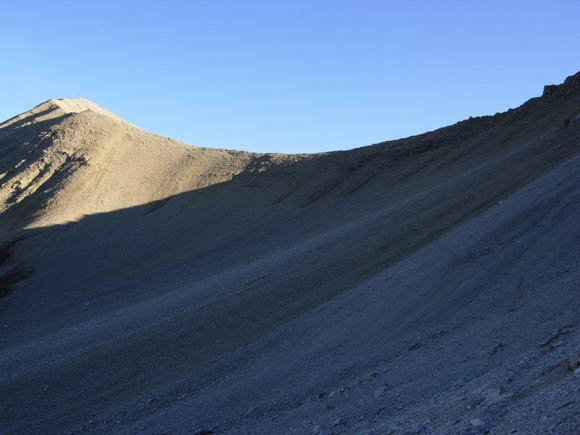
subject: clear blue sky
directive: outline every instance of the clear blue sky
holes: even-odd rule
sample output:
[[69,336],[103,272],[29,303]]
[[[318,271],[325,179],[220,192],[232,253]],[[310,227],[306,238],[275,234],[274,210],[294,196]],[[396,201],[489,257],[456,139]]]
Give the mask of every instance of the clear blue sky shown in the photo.
[[475,115],[501,112],[541,93],[543,84],[562,82],[565,77],[580,70],[580,0],[462,1],[219,0],[201,1],[0,1],[0,119],[5,119],[50,98],[85,96],[145,129],[196,145],[259,151],[308,152],[350,148],[427,131]]

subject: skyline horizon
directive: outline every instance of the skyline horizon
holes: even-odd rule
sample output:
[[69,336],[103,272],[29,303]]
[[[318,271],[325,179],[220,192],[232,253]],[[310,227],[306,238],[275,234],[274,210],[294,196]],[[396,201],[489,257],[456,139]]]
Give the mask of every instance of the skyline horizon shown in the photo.
[[134,126],[148,133],[173,140],[196,148],[219,149],[246,152],[260,154],[319,154],[352,150],[380,144],[393,141],[402,140],[425,134],[455,125],[473,118],[492,117],[498,114],[502,114],[520,107],[532,99],[541,97],[543,88],[547,86],[561,86],[567,78],[580,74],[580,70],[567,75],[558,82],[546,83],[541,86],[541,91],[536,95],[530,96],[519,103],[500,111],[493,113],[484,113],[476,115],[472,115],[443,125],[438,126],[430,130],[421,131],[410,135],[390,138],[371,143],[361,144],[346,148],[336,149],[327,149],[323,151],[290,152],[278,151],[257,151],[250,149],[246,149],[238,148],[234,145],[225,147],[214,147],[201,144],[191,143],[181,139],[163,134],[163,132],[152,131],[140,125],[136,124],[130,119],[118,114],[114,109],[101,104],[100,102],[82,96],[50,98],[39,103],[22,112],[12,115],[5,119],[0,119],[0,124],[25,113],[50,101],[77,100],[85,100],[111,112],[125,122]]
[[[0,48],[4,54],[0,77],[5,85],[0,90],[0,118],[5,119],[47,99],[80,96],[100,104],[146,130],[198,146],[267,152],[304,153],[346,149],[419,134],[465,119],[505,111],[540,93],[545,84],[558,83],[580,69],[580,47],[574,42],[580,39],[580,3],[571,0],[502,2],[498,0],[478,4],[450,1],[433,4],[414,0],[405,4],[367,0],[354,4],[349,1],[272,3],[256,0],[246,2],[130,1],[119,4],[111,0],[90,4],[61,0],[49,3],[31,0],[24,15],[20,2],[9,0],[2,4],[5,15],[11,17],[0,30]],[[561,10],[558,20],[545,19]]]

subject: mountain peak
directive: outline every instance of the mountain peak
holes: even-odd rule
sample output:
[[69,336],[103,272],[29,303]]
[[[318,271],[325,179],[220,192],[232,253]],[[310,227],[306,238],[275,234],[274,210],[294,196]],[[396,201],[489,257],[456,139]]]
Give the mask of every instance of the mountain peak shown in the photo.
[[66,115],[80,113],[88,111],[102,115],[120,122],[128,123],[120,117],[116,115],[112,112],[93,102],[84,98],[60,98],[58,99],[50,99],[38,105],[26,112],[20,114],[0,124],[0,128],[11,126],[16,126],[20,127],[46,120],[52,119]]
[[52,106],[56,106],[66,114],[79,113],[86,111],[90,111],[104,115],[123,122],[124,120],[107,109],[85,98],[80,97],[69,99],[70,98],[51,99],[44,103]]

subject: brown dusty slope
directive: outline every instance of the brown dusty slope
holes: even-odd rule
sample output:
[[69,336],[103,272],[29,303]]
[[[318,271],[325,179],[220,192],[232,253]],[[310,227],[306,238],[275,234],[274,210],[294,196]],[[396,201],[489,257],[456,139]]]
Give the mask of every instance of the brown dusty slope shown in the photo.
[[[563,208],[562,224],[524,251],[518,250],[528,236],[526,215],[542,220],[560,202],[575,204],[578,178],[571,169],[580,150],[580,74],[516,109],[494,116],[471,119],[427,134],[343,152],[307,155],[258,154],[191,147],[140,130],[86,100],[51,100],[0,125],[0,236],[4,246],[0,260],[0,303],[2,392],[3,430],[25,433],[90,432],[193,432],[210,427],[216,433],[304,433],[335,420],[334,410],[342,409],[336,433],[360,433],[401,419],[401,431],[422,406],[439,416],[451,412],[425,403],[421,386],[409,387],[409,404],[393,410],[374,402],[394,399],[384,391],[352,390],[358,404],[345,408],[347,397],[327,410],[319,409],[318,390],[340,391],[339,383],[358,382],[370,365],[437,325],[452,322],[481,308],[480,295],[510,295],[512,282],[497,281],[512,268],[546,268],[544,275],[568,265],[578,253],[573,207]],[[533,313],[540,299],[529,298],[517,314],[529,309],[532,315],[514,320],[509,327],[528,331],[530,339],[548,322],[562,315],[562,305],[547,304],[539,318]],[[419,340],[416,372],[453,348],[443,338],[435,355]],[[425,381],[438,395],[446,392],[455,375],[444,370]],[[578,299],[564,297],[572,290],[564,285],[551,297],[569,304],[573,332]],[[481,324],[490,331],[502,322],[499,304]],[[492,361],[465,374],[492,373],[502,364]],[[426,432],[454,432],[444,421],[438,427],[423,423]],[[566,246],[565,253],[545,252],[546,246]],[[483,423],[500,429],[503,423],[490,418]],[[519,352],[529,351],[529,343],[521,338]],[[565,233],[571,238],[559,244],[551,242]],[[579,405],[574,401],[565,411],[575,412]],[[513,205],[501,216],[503,201]],[[527,191],[538,182],[537,196]],[[469,346],[470,335],[457,336]],[[386,273],[394,276],[371,285]],[[401,389],[393,397],[405,397]]]

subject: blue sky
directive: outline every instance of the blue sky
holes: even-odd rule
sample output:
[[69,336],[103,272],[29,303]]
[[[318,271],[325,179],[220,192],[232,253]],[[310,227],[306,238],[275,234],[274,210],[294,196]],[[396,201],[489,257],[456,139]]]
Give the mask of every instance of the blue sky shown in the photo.
[[501,112],[541,93],[543,84],[562,82],[565,77],[580,70],[580,0],[510,1],[343,1],[337,0],[245,1],[23,1],[1,0],[0,5],[0,119],[6,119],[49,98],[85,96],[147,130],[196,145],[257,151],[309,152],[351,148],[431,130],[471,116]]

